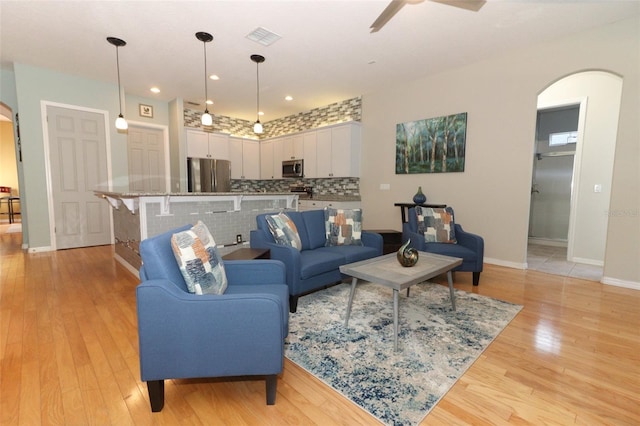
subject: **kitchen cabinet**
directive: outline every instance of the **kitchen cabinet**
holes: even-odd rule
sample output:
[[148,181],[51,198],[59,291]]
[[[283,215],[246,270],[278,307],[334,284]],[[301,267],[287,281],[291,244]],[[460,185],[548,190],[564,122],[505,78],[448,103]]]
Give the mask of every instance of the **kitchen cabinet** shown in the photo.
[[229,158],[231,162],[231,179],[260,179],[260,142],[257,140],[234,137],[229,137]]
[[307,177],[317,177],[321,178],[334,177],[359,177],[360,171],[360,154],[361,140],[360,125],[353,123],[347,123],[316,130],[316,175]]
[[273,140],[268,140],[260,142],[260,179],[274,179],[274,161]]
[[284,137],[280,137],[272,139],[273,143],[273,173],[274,179],[282,179],[282,169],[283,153]]
[[294,135],[285,137],[283,140],[282,153],[282,160],[303,159],[303,134],[296,134]]
[[229,136],[226,134],[205,132],[197,130],[186,130],[186,147],[187,157],[198,158],[208,158],[229,160]]
[[305,177],[313,178],[317,176],[317,172],[316,147],[316,133],[317,132],[313,131],[303,133],[303,149],[304,169],[304,173]]

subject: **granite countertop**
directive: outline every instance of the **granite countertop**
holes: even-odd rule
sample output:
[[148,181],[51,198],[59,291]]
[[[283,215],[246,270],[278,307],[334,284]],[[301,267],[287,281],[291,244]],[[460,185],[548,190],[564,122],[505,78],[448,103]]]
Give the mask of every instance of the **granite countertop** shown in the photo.
[[299,194],[288,192],[216,192],[212,193],[194,192],[167,193],[159,192],[146,193],[142,192],[137,193],[133,192],[116,192],[95,190],[94,192],[99,195],[103,195],[112,197],[127,198],[146,197],[169,196],[272,196],[297,195]]

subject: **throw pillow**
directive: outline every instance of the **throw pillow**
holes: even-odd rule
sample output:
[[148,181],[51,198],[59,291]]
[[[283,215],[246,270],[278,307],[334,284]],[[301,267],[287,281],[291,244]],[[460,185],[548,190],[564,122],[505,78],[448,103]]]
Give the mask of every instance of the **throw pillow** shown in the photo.
[[172,236],[171,242],[174,255],[190,292],[196,294],[223,294],[228,284],[222,259],[216,244],[207,227],[199,220],[191,229],[177,233]]
[[302,243],[295,224],[285,213],[280,213],[277,215],[267,215],[265,218],[268,225],[269,229],[277,244],[295,248],[300,251],[302,248]]
[[361,209],[337,209],[326,207],[324,212],[325,216],[326,246],[352,245],[363,246],[361,238],[362,228],[362,213]]
[[451,207],[441,208],[432,208],[416,206],[415,211],[417,216],[418,232],[424,236],[426,242],[457,243],[455,234],[453,209]]

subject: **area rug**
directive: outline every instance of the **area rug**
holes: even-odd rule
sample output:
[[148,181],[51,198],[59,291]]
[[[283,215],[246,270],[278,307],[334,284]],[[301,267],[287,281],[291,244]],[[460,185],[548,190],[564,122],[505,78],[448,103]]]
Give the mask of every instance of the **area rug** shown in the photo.
[[297,313],[290,314],[290,330],[285,346],[285,356],[367,411],[385,425],[417,425],[523,307],[471,293],[456,290],[456,312],[452,311],[448,287],[436,284],[424,283],[411,287],[410,298],[403,291],[400,297],[400,327],[398,352],[393,351],[393,313],[392,290],[376,284],[363,282],[357,286],[348,328],[343,327],[350,286],[345,283],[299,298]]

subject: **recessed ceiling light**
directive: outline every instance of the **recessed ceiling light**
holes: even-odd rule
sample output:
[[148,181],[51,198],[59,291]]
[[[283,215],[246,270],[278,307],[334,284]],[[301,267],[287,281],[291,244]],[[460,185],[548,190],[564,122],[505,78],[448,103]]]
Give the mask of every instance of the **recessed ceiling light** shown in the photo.
[[212,105],[215,103],[211,100],[206,100],[206,104],[208,105]]
[[264,114],[264,112],[263,111],[259,111],[258,114],[258,115],[263,116]]
[[150,91],[157,94],[158,93],[160,93],[160,89],[157,87],[152,87],[151,86]]
[[217,80],[216,81],[220,79],[218,75],[212,74],[209,77],[209,79],[213,80]]
[[285,100],[288,101],[292,101],[293,99],[293,97],[288,95],[286,97],[285,95]]

